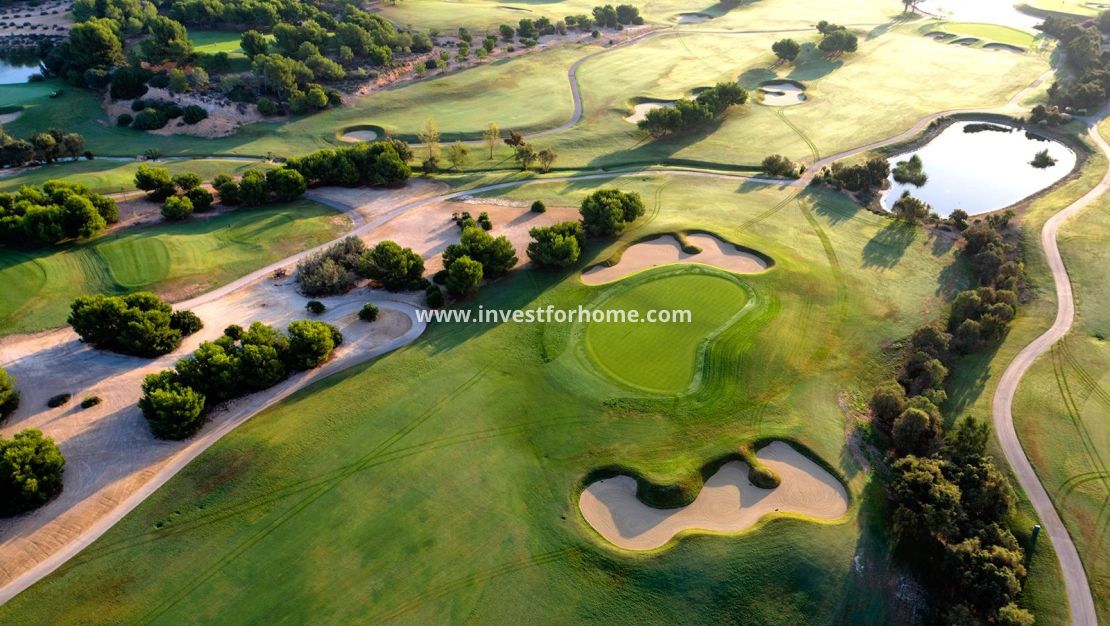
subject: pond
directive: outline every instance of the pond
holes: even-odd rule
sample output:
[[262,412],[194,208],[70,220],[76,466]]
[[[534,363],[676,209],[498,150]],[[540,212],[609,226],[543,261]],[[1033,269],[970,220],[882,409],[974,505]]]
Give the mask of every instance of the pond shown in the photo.
[[[972,215],[993,211],[1013,204],[1049,186],[1067,175],[1076,164],[1076,154],[1063,144],[1008,125],[988,124],[993,129],[976,132],[964,132],[969,125],[984,122],[955,122],[921,148],[889,158],[892,170],[897,162],[905,161],[916,155],[921,159],[927,179],[923,186],[897,183],[890,177],[891,188],[882,196],[883,207],[889,209],[905,190],[928,203],[938,215],[946,216],[958,208]],[[1030,165],[1037,153],[1045,149],[1056,163],[1043,169]]]
[[24,83],[32,75],[41,71],[37,60],[33,59],[16,59],[0,58],[0,84],[9,84]]

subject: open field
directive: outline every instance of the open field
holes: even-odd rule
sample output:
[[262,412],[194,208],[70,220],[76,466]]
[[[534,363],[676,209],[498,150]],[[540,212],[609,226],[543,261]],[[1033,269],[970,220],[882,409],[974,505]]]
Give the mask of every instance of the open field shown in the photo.
[[0,247],[0,283],[5,284],[5,296],[0,302],[0,334],[34,331],[64,325],[70,302],[78,295],[90,293],[119,293],[149,289],[179,300],[220,285],[267,264],[332,239],[349,227],[349,220],[332,209],[310,201],[299,201],[289,204],[258,209],[243,209],[206,217],[198,215],[187,222],[121,230],[86,242],[30,251]]
[[[752,324],[732,324],[709,343],[697,393],[657,399],[633,393],[586,361],[576,325],[434,325],[410,347],[317,385],[232,431],[72,562],[0,609],[0,620],[26,623],[150,621],[163,623],[220,617],[248,621],[279,611],[292,619],[442,621],[462,619],[580,621],[606,616],[622,620],[716,622],[739,614],[751,619],[893,622],[908,608],[897,600],[883,532],[872,524],[874,496],[843,438],[846,417],[841,408],[874,382],[885,361],[879,346],[938,314],[942,294],[965,284],[949,247],[911,227],[894,225],[834,195],[761,186],[739,186],[736,180],[654,176],[603,182],[643,193],[652,217],[609,246],[590,248],[580,268],[606,258],[634,238],[696,226],[774,257],[773,271],[733,278],[767,302]],[[612,551],[577,515],[579,482],[595,467],[618,462],[665,480],[686,476],[709,458],[761,437],[791,439],[812,450],[846,480],[855,503],[845,522],[825,526],[791,518],[770,520],[735,538],[693,537],[665,551],[636,558]],[[621,288],[621,282],[594,288],[580,284],[576,272],[554,273],[520,270],[494,284],[469,306],[507,308],[590,305]],[[600,185],[581,182],[534,184],[505,195],[510,199],[542,198],[552,206],[571,204]],[[646,278],[675,270],[663,268],[637,275]],[[864,574],[852,567],[858,553]]]

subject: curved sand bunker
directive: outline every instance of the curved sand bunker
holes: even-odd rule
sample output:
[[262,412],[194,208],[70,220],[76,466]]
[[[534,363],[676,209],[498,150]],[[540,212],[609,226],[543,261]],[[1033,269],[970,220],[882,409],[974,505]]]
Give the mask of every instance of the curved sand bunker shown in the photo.
[[650,550],[664,545],[678,533],[694,529],[715,532],[737,532],[752,526],[765,515],[776,512],[796,513],[824,520],[834,520],[844,515],[848,508],[848,498],[843,485],[823,468],[786,443],[774,442],[759,450],[756,457],[781,477],[780,487],[770,490],[757,487],[748,482],[748,465],[740,461],[727,462],[707,481],[695,500],[686,507],[671,509],[655,509],[641,502],[636,496],[637,482],[633,477],[623,475],[590,483],[579,497],[579,507],[586,521],[606,539],[619,547],[631,550]]
[[792,81],[767,81],[758,88],[761,95],[761,104],[772,106],[788,106],[800,104],[806,101],[805,87]]
[[954,45],[971,46],[974,44],[979,42],[979,38],[966,37],[968,38],[962,38],[952,41],[950,45]]
[[378,138],[378,133],[372,130],[352,130],[346,132],[339,137],[342,141],[355,143],[357,142],[372,141]]
[[583,284],[596,285],[617,280],[639,271],[662,265],[688,263],[697,263],[714,266],[735,273],[752,274],[764,271],[769,267],[769,263],[758,255],[737,249],[731,244],[709,234],[700,233],[690,235],[686,238],[688,243],[701,248],[701,252],[694,254],[686,253],[677,239],[672,234],[634,244],[624,251],[619,262],[611,266],[598,265],[586,270],[581,277]]
[[983,46],[983,48],[998,51],[1003,51],[1020,54],[1026,52],[1023,48],[1009,44],[999,43],[988,43]]
[[672,108],[675,104],[670,101],[665,101],[661,102],[645,102],[634,105],[632,114],[623,118],[628,122],[634,124],[645,119],[648,112],[652,110],[663,108]]

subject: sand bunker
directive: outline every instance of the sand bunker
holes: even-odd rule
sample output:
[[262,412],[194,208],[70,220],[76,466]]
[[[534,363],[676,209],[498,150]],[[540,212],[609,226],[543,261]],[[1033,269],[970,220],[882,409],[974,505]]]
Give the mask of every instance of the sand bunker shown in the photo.
[[970,46],[978,42],[980,39],[967,37],[968,38],[961,38],[951,42],[952,45]]
[[378,134],[372,130],[353,130],[345,133],[340,136],[341,141],[356,143],[357,142],[372,141],[378,138]]
[[998,43],[988,43],[983,46],[984,49],[987,49],[999,51],[1003,51],[1020,54],[1026,51],[1022,48],[1008,44]]
[[676,19],[676,23],[681,24],[690,24],[701,23],[713,19],[710,15],[698,13],[680,13]]
[[680,243],[674,236],[668,235],[655,239],[634,244],[624,251],[619,262],[612,266],[597,265],[583,272],[581,279],[585,284],[596,285],[620,279],[639,271],[663,265],[683,263],[697,263],[718,267],[735,273],[750,274],[762,272],[769,267],[768,261],[755,254],[739,250],[732,245],[712,235],[700,233],[687,236],[688,243],[700,247],[702,251],[694,255],[684,252]]
[[834,520],[844,515],[848,508],[848,497],[842,484],[827,471],[786,443],[772,442],[755,455],[782,478],[780,486],[770,490],[759,488],[748,482],[748,464],[738,461],[727,462],[706,483],[694,502],[685,507],[670,509],[658,509],[647,506],[636,497],[637,482],[633,477],[623,475],[597,481],[586,487],[579,499],[579,506],[584,518],[598,533],[617,546],[631,550],[650,550],[664,545],[676,535],[687,530],[701,530],[715,532],[737,532],[752,526],[764,516],[775,512],[800,514],[823,520]]
[[937,41],[943,41],[954,38],[955,36],[954,34],[941,31],[932,31],[925,34],[925,36],[933,39]]
[[645,102],[634,105],[632,114],[624,118],[627,122],[635,124],[644,119],[649,111],[662,108],[670,108],[674,106],[674,102]]
[[767,81],[758,88],[761,95],[761,104],[772,106],[788,106],[800,104],[806,101],[805,87],[792,81]]

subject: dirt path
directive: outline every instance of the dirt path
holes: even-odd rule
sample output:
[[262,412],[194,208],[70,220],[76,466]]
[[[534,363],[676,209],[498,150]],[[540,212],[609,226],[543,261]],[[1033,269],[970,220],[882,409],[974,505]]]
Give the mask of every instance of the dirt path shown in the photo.
[[[1051,327],[1022,350],[1012,361],[1001,376],[992,401],[992,410],[994,427],[1002,449],[1021,487],[1027,495],[1052,543],[1060,563],[1068,596],[1072,623],[1077,626],[1097,626],[1095,607],[1084,567],[1068,531],[1024,451],[1013,423],[1012,406],[1018,385],[1033,363],[1069,332],[1074,321],[1075,311],[1074,297],[1069,277],[1057,244],[1058,233],[1062,224],[1086,208],[1110,188],[1110,169],[1096,186],[1079,199],[1054,215],[1043,225],[1041,241],[1054,282],[1057,296],[1057,315]],[[1110,157],[1110,147],[1098,132],[1097,124],[1107,112],[1089,122],[1089,135],[1104,155]]]
[[637,498],[637,482],[633,477],[622,475],[597,481],[587,486],[580,495],[579,507],[588,524],[612,544],[631,550],[649,550],[666,545],[676,535],[691,530],[727,533],[735,533],[753,526],[766,515],[777,513],[796,513],[823,520],[834,520],[844,516],[848,509],[848,494],[839,481],[816,463],[784,442],[773,442],[757,452],[757,457],[780,476],[782,482],[776,489],[762,489],[748,482],[748,464],[738,461],[728,462],[708,479],[694,501],[685,507],[666,509],[652,508]]

